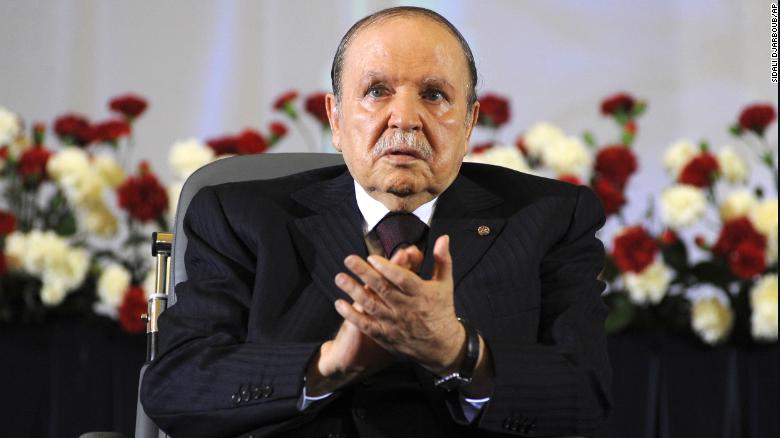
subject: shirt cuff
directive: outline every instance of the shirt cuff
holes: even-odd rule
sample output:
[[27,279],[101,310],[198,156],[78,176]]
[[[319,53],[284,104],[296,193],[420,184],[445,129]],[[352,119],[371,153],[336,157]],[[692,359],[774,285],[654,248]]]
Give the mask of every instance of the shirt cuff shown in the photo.
[[319,401],[327,398],[333,394],[332,392],[317,396],[307,396],[306,392],[306,388],[304,385],[302,393],[297,405],[299,411],[302,411],[306,409],[312,404],[317,401]]
[[490,397],[480,398],[479,399],[467,398],[461,394],[459,397],[460,402],[463,412],[464,416],[468,423],[472,423],[476,418],[481,411],[485,404],[489,402]]

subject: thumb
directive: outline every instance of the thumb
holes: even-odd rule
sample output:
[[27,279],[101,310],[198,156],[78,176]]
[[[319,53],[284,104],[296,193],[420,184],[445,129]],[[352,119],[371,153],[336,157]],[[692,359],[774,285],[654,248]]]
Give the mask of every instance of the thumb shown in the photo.
[[440,281],[448,280],[452,280],[452,260],[450,252],[450,239],[448,235],[443,235],[436,239],[433,252],[434,260],[434,269],[432,279]]

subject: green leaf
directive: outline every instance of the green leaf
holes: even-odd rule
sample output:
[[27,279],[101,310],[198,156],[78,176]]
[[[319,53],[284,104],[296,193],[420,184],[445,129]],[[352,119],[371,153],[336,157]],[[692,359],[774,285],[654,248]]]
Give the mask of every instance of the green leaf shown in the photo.
[[629,146],[633,143],[635,136],[635,135],[629,132],[624,130],[622,134],[621,140],[623,144]]
[[605,259],[604,267],[602,271],[600,276],[602,280],[608,283],[612,283],[616,279],[619,274],[619,271],[617,267],[611,257],[607,256]]
[[736,124],[729,127],[729,133],[733,135],[734,136],[739,137],[742,135],[742,131],[741,127],[737,124]]
[[630,301],[625,293],[615,291],[604,296],[604,301],[609,310],[608,315],[605,321],[605,329],[608,334],[619,332],[624,329],[633,321],[636,311],[635,307]]
[[702,153],[706,153],[708,152],[710,148],[709,144],[706,140],[702,140],[699,144],[699,148]]
[[639,116],[644,113],[647,107],[647,103],[644,101],[637,101],[632,109],[631,114],[632,117],[635,118]]
[[688,257],[687,248],[681,239],[675,243],[670,245],[661,245],[661,253],[664,263],[679,272],[684,272],[688,270]]
[[700,282],[704,282],[713,284],[727,290],[730,283],[737,279],[731,272],[730,268],[723,262],[719,260],[701,262],[693,266],[690,271],[693,276]]
[[583,134],[583,139],[584,141],[589,147],[594,148],[597,146],[596,140],[594,134],[590,131],[585,131]]
[[69,212],[59,218],[59,220],[55,223],[53,228],[58,235],[63,236],[70,236],[76,233],[77,229],[77,224],[74,215]]

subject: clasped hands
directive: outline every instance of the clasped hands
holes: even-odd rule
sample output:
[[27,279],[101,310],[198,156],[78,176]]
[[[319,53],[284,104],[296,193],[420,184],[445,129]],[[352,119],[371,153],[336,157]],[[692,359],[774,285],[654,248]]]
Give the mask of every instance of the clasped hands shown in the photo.
[[345,265],[360,281],[343,272],[336,275],[335,284],[353,299],[353,304],[338,299],[334,305],[344,320],[335,338],[324,343],[307,373],[307,393],[313,395],[330,392],[382,369],[394,360],[394,355],[406,356],[435,374],[442,375],[457,371],[465,353],[465,330],[455,315],[451,256],[448,236],[441,236],[436,240],[433,251],[434,268],[431,280],[424,280],[415,273],[422,264],[423,254],[414,245],[398,250],[391,259],[373,255],[365,260],[353,254],[345,258]]

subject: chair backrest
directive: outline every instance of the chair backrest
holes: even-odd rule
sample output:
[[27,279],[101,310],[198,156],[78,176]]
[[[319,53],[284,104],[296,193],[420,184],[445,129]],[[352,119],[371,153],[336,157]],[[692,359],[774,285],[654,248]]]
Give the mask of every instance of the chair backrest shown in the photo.
[[185,182],[178,201],[174,226],[174,238],[171,259],[171,272],[169,280],[169,289],[168,306],[174,304],[176,299],[174,291],[175,285],[187,279],[187,275],[184,264],[184,255],[187,244],[187,238],[183,230],[183,220],[190,202],[196,193],[203,187],[231,182],[277,178],[313,169],[335,165],[344,164],[341,154],[315,153],[274,153],[237,156],[218,160],[202,167],[192,174]]

